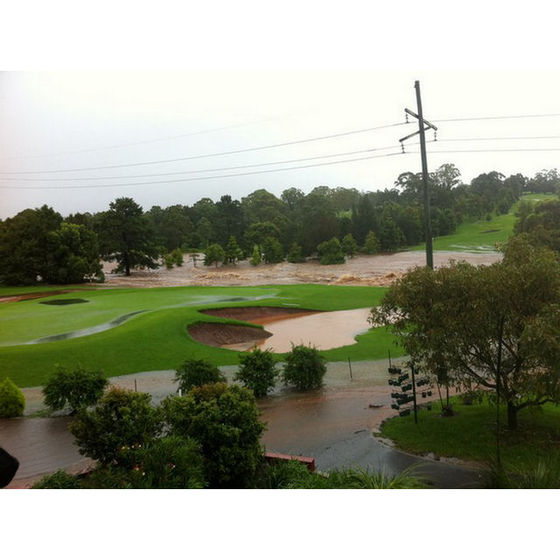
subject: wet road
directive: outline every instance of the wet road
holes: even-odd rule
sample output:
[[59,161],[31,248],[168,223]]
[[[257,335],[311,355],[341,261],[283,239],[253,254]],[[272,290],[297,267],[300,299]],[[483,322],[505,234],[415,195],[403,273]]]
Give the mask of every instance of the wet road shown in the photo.
[[[387,361],[357,362],[352,363],[353,378],[350,382],[348,365],[342,362],[329,363],[324,388],[310,393],[300,393],[278,386],[270,397],[259,400],[262,419],[268,424],[262,442],[268,451],[315,457],[317,469],[325,471],[343,467],[357,467],[383,469],[388,473],[397,473],[413,465],[418,465],[418,473],[429,477],[437,488],[462,488],[475,486],[479,477],[476,471],[444,462],[422,459],[396,450],[382,443],[371,435],[392,412],[390,408],[390,390],[387,384]],[[20,461],[20,468],[10,487],[22,487],[33,477],[62,468],[69,468],[73,473],[82,469],[90,462],[80,455],[68,429],[69,418],[65,417],[25,418],[0,420],[0,444]],[[139,373],[110,379],[113,384],[132,389],[136,385],[139,391],[150,392],[155,403],[176,390],[172,371]],[[40,390],[36,388],[25,389],[27,402],[26,413],[41,408]],[[237,368],[233,365],[222,368],[230,383]]]

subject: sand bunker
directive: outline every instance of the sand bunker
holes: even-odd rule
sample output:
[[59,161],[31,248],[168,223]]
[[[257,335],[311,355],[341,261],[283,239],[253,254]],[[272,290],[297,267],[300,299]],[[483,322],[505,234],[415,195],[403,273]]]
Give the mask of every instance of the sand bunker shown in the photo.
[[230,324],[199,322],[188,327],[188,332],[191,337],[198,342],[208,345],[239,350],[245,350],[259,345],[272,335],[262,328]]
[[311,345],[323,350],[354,344],[356,336],[367,331],[371,326],[368,322],[370,308],[329,312],[285,308],[265,307],[238,307],[236,308],[208,309],[200,312],[210,315],[245,321],[266,326],[266,330],[255,327],[218,323],[198,323],[189,327],[189,334],[196,340],[205,344],[241,351],[245,351],[257,347],[270,349],[277,353],[290,352],[292,345],[300,344]]

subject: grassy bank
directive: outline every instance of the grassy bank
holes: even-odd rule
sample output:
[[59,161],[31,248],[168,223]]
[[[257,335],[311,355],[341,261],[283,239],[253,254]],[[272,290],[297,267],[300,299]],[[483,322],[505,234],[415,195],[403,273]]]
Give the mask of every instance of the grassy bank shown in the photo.
[[[442,417],[440,404],[436,402],[431,411],[423,409],[419,413],[419,423],[415,426],[413,416],[391,418],[382,425],[382,435],[393,440],[399,448],[415,454],[423,454],[431,452],[444,457],[452,457],[485,463],[492,463],[496,456],[496,408],[486,400],[482,404],[464,405],[460,397],[453,397],[452,402],[456,415],[452,417]],[[519,426],[517,431],[510,431],[507,427],[506,411],[504,406],[500,413],[501,429],[500,433],[502,461],[506,467],[524,468],[533,465],[539,460],[550,459],[552,455],[557,455],[560,460],[560,407],[548,404],[539,409],[523,409],[518,416]]]
[[[282,286],[207,288],[196,287],[92,290],[31,300],[1,304],[0,318],[0,371],[22,387],[42,384],[57,364],[73,367],[79,364],[86,368],[100,368],[109,376],[121,375],[140,371],[175,368],[188,357],[206,358],[219,365],[238,364],[238,352],[207,346],[194,341],[187,333],[188,325],[200,320],[223,322],[229,321],[200,314],[200,308],[257,305],[298,307],[329,311],[377,306],[386,288],[312,285]],[[323,352],[325,357],[332,361],[351,359],[360,360],[385,358],[389,348],[393,355],[398,355],[398,348],[393,345],[394,338],[383,329],[373,329],[357,337],[357,344]],[[80,338],[30,345],[25,343],[43,337],[95,326],[136,311],[143,311],[118,327]],[[85,298],[86,303],[58,306],[41,304],[41,301],[71,298]]]
[[[546,200],[557,199],[556,195],[548,195],[544,194],[538,195],[530,194],[522,197],[510,210],[508,214],[492,216],[491,220],[481,220],[464,223],[458,226],[454,234],[434,238],[433,243],[434,250],[439,251],[491,252],[496,250],[496,245],[507,241],[513,233],[513,228],[517,219],[515,214],[520,201],[540,202]],[[425,249],[425,243],[410,248],[410,250],[421,250]]]

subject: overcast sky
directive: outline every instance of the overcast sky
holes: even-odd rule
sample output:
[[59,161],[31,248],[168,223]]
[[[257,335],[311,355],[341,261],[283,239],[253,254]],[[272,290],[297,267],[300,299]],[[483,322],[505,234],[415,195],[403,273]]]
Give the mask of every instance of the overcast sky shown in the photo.
[[[210,72],[5,72],[0,75],[0,151],[0,184],[3,188],[2,218],[10,216],[26,208],[48,204],[63,213],[104,210],[115,197],[131,196],[147,210],[153,205],[192,204],[204,195],[216,200],[225,193],[238,199],[261,187],[279,195],[286,188],[297,187],[306,192],[319,185],[354,187],[362,191],[390,188],[400,172],[421,170],[416,138],[406,142],[408,155],[384,156],[400,152],[398,139],[416,130],[416,123],[286,146],[165,163],[147,163],[260,147],[404,122],[404,107],[416,110],[414,79],[421,82],[425,118],[438,125],[438,142],[429,144],[429,170],[447,162],[455,163],[466,182],[482,172],[497,170],[507,175],[519,172],[526,175],[557,166],[559,151],[524,151],[436,153],[463,150],[560,149],[560,78],[557,72],[342,72]],[[440,122],[445,119],[552,114],[556,117]],[[556,135],[555,139],[483,140],[487,138],[535,137]],[[258,174],[254,171],[313,165],[313,167]],[[316,164],[374,156],[384,157],[320,166]],[[285,161],[292,163],[228,169],[234,167]],[[197,177],[249,173],[244,176],[201,179]],[[306,159],[351,153],[323,159]],[[103,169],[86,169],[106,166],[121,166]],[[363,150],[385,148],[376,153]],[[133,186],[106,186],[141,183]]]

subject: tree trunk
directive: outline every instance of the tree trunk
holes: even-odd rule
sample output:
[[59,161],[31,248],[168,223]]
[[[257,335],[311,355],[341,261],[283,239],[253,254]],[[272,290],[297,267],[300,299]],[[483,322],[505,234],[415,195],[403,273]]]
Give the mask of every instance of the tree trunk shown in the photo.
[[516,407],[511,402],[507,402],[507,410],[508,428],[511,430],[516,430],[517,428],[517,413],[518,411]]

